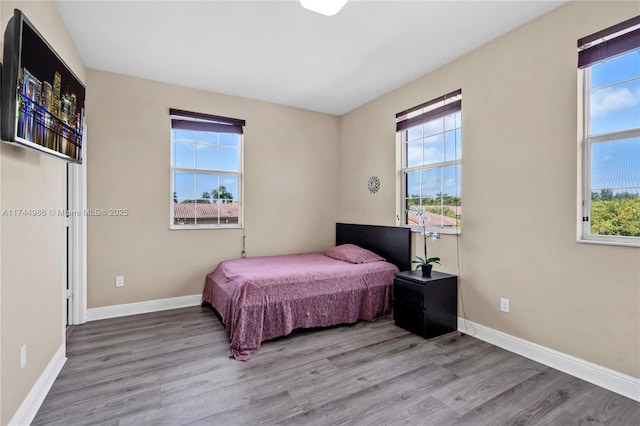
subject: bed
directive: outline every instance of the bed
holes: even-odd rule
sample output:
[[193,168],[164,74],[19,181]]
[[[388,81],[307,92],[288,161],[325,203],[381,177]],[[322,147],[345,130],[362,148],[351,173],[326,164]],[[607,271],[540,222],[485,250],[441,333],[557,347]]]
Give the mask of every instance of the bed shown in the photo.
[[410,270],[410,228],[336,223],[336,247],[322,253],[308,253],[280,256],[267,256],[223,261],[206,277],[202,300],[204,305],[210,305],[225,326],[230,338],[230,357],[247,362],[264,341],[290,334],[293,330],[301,328],[324,327],[340,324],[354,323],[360,320],[374,321],[377,317],[391,314],[393,274],[399,270]]

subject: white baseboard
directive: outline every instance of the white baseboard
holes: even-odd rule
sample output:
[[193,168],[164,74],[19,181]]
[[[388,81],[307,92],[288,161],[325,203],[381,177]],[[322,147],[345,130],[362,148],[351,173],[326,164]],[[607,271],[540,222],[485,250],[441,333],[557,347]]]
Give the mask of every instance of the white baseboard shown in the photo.
[[193,295],[164,299],[153,300],[141,302],[117,305],[95,308],[91,308],[87,310],[87,321],[92,321],[138,314],[154,312],[173,309],[200,305],[202,302],[202,298],[201,294]]
[[9,422],[9,425],[27,425],[31,424],[55,380],[66,362],[65,345],[64,342],[58,349],[22,403],[13,417]]
[[640,402],[640,379],[598,365],[511,335],[496,330],[458,317],[458,330],[479,339],[553,368],[614,392]]

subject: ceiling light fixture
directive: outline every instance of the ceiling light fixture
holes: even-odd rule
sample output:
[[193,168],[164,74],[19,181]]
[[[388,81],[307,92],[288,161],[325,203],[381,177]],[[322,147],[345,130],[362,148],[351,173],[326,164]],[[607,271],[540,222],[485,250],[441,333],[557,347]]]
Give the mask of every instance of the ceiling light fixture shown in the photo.
[[346,3],[349,0],[300,0],[300,4],[306,9],[326,16],[332,16],[338,13]]

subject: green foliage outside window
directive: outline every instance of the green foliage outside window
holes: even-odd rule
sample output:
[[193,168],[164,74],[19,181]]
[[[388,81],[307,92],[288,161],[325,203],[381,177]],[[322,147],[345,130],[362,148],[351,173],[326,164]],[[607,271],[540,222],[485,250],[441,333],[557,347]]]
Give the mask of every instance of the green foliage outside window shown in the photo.
[[422,198],[417,194],[412,194],[407,201],[407,208],[409,209],[421,206],[435,206],[440,205],[441,201],[443,205],[454,206],[460,206],[460,198],[455,196],[450,196],[446,194],[436,194],[436,197],[433,198],[429,197]]
[[450,209],[445,207],[442,210],[438,207],[425,207],[425,210],[431,213],[440,214],[447,217],[456,218],[457,220],[458,216],[458,215],[454,214],[456,213]]
[[439,193],[433,198],[429,197],[421,198],[416,194],[411,195],[411,198],[408,198],[406,202],[408,210],[415,209],[419,207],[423,208],[425,211],[436,214],[456,219],[456,223],[454,227],[460,227],[460,215],[456,214],[455,210],[447,207],[448,206],[460,206],[461,201],[459,197]]
[[604,189],[599,192],[592,192],[591,211],[591,233],[595,235],[602,235],[625,236],[640,237],[640,195],[630,193],[626,192],[615,194],[610,190]]
[[[214,189],[210,192],[203,192],[200,199],[187,199],[182,201],[182,204],[212,204],[212,201],[218,200],[222,203],[225,204],[233,202],[233,194],[227,191],[226,186],[221,186],[217,189]],[[175,191],[174,194],[174,203],[178,203]]]

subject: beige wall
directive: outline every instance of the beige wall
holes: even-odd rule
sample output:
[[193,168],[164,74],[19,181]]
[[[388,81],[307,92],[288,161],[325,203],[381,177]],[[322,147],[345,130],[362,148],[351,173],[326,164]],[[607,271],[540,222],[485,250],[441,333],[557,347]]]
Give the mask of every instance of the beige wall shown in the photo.
[[[430,244],[430,252],[443,258],[442,270],[458,272],[457,251],[460,255],[461,290],[470,320],[640,378],[640,250],[575,243],[577,212],[576,39],[639,13],[635,2],[572,2],[415,81],[340,118],[271,104],[210,93],[92,70],[86,72],[53,2],[1,2],[0,19],[3,29],[15,6],[21,8],[87,86],[88,136],[88,207],[129,208],[130,217],[91,217],[88,222],[88,303],[90,308],[201,293],[204,276],[221,260],[240,255],[241,230],[169,231],[170,150],[168,108],[172,107],[246,119],[245,150],[245,215],[248,256],[321,250],[332,245],[335,220],[393,225],[397,213],[394,113],[457,88],[463,88],[464,169],[463,174],[464,226],[459,240],[451,236]],[[0,325],[0,423],[7,423],[62,342],[62,224],[58,218],[1,218]],[[64,162],[3,144],[0,148],[0,208],[62,208],[64,204]],[[365,187],[370,175],[378,175],[383,183],[378,194],[370,194]],[[20,372],[18,352],[23,343],[28,345],[28,365]],[[511,314],[499,313],[499,297],[511,298]],[[113,277],[125,275],[125,287],[116,290]]]
[[[63,325],[64,317],[62,296],[64,248],[62,218],[53,216],[41,217],[5,217],[1,217],[1,295],[0,299],[1,325],[1,372],[0,386],[2,390],[0,405],[2,409],[0,424],[8,423],[63,341]],[[60,209],[65,207],[65,162],[30,150],[0,144],[1,208],[6,209],[33,208],[38,209]],[[12,2],[3,0],[0,6],[2,33],[15,8],[20,8],[82,81],[85,77],[85,68],[60,16],[54,2]],[[27,344],[27,364],[22,371],[19,367],[19,349]]]
[[[339,220],[394,225],[397,195],[395,191],[396,167],[391,159],[395,151],[394,113],[459,88],[463,90],[463,230],[460,237],[461,291],[469,320],[636,377],[640,377],[640,250],[635,248],[580,244],[576,242],[577,204],[577,99],[576,39],[639,14],[638,2],[572,2],[517,29],[423,77],[356,110],[341,118]],[[456,237],[446,236],[430,246],[430,254],[444,257],[444,270],[457,272]],[[368,194],[364,183],[372,173],[382,177],[382,190],[375,195]],[[511,314],[499,312],[499,297],[510,298]]]
[[[129,217],[89,217],[88,223],[88,308],[198,294],[202,292],[205,277],[221,260],[240,257],[242,232],[238,229],[214,230],[169,230],[170,182],[170,132],[169,107],[245,119],[244,153],[245,181],[244,212],[247,256],[324,250],[334,243],[334,228],[337,215],[339,118],[333,116],[191,89],[89,69],[87,94],[88,126],[88,208],[128,208]],[[117,289],[114,283],[115,275],[125,275],[125,286]]]

